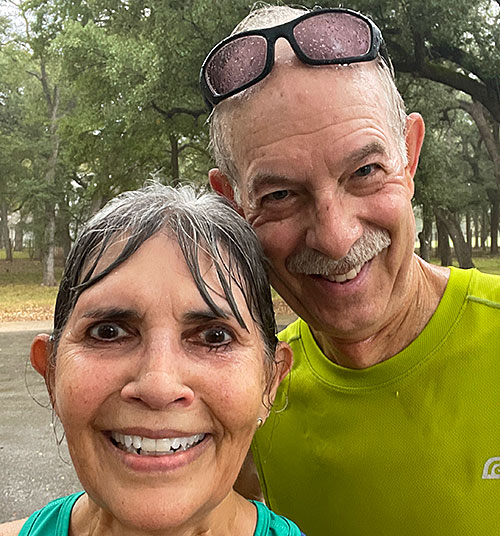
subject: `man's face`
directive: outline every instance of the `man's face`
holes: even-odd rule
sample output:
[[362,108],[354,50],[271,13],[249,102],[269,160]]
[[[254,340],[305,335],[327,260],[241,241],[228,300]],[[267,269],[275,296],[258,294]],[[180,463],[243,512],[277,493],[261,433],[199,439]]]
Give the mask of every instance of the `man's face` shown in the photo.
[[[407,304],[415,230],[411,204],[415,158],[405,167],[391,127],[383,87],[373,64],[339,69],[303,67],[292,61],[277,66],[261,89],[242,103],[232,126],[232,147],[239,178],[242,211],[257,233],[272,264],[271,279],[273,286],[296,312],[315,329],[336,338],[348,340],[369,337],[403,313]],[[418,145],[417,156],[424,130],[420,124]]]

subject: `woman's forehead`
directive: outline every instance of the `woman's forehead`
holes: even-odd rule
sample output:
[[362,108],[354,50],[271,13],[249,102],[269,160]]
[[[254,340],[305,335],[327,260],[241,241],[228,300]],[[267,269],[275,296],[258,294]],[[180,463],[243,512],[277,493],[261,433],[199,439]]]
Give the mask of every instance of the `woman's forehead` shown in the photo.
[[[101,280],[81,293],[74,310],[86,308],[95,303],[128,303],[146,307],[146,303],[180,303],[186,306],[198,303],[202,306],[206,305],[191,273],[179,244],[171,235],[164,233],[157,233],[147,240],[131,255]],[[200,244],[196,261],[199,273],[206,286],[207,291],[215,304],[223,310],[230,310],[213,260],[205,247]],[[221,274],[231,287],[240,314],[245,317],[249,314],[244,296],[226,269],[229,264],[227,252],[221,250]],[[119,257],[127,243],[127,237],[122,236],[111,244],[99,259],[94,274],[98,274],[105,269]]]

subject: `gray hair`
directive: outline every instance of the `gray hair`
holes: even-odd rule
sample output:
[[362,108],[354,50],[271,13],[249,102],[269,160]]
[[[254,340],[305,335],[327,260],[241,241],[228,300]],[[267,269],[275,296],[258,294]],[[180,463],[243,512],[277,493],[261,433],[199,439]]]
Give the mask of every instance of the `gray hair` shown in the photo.
[[[210,149],[215,163],[230,182],[235,192],[235,199],[239,202],[238,171],[233,157],[231,125],[234,121],[234,113],[238,103],[249,98],[256,91],[260,84],[257,84],[223,101],[214,107],[210,119]],[[407,117],[404,102],[396,86],[390,68],[379,56],[375,61],[378,67],[377,72],[383,87],[389,112],[389,119],[404,165],[407,165],[407,153],[405,139]],[[250,12],[234,29],[230,35],[249,30],[267,28],[288,22],[310,11],[305,8],[293,8],[282,5],[264,5]]]
[[[165,232],[178,243],[190,272],[201,296],[217,317],[226,318],[226,314],[214,301],[211,295],[211,288],[204,279],[199,265],[200,253],[207,254],[211,259],[229,307],[240,325],[247,329],[235,300],[233,289],[238,288],[242,293],[249,311],[261,334],[268,358],[272,361],[277,342],[275,321],[272,300],[263,251],[253,229],[231,206],[224,198],[212,193],[201,193],[188,186],[174,188],[153,183],[140,190],[126,192],[115,197],[90,219],[76,240],[67,259],[56,301],[52,339],[54,343],[53,361],[61,334],[81,294],[87,289],[105,277],[136,252],[145,241],[161,231]],[[106,267],[97,269],[99,262],[110,247],[118,243],[123,243],[121,250]]]

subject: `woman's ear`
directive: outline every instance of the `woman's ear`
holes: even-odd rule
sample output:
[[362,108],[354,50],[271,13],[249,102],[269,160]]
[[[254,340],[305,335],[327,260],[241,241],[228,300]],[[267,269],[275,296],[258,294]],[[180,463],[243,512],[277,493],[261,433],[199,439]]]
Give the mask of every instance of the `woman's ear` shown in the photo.
[[48,334],[39,334],[34,339],[31,345],[30,356],[30,360],[33,367],[44,379],[51,399],[53,403],[52,389],[53,381],[53,367],[51,364],[51,358],[53,350],[53,343]]
[[273,373],[268,391],[269,403],[273,403],[279,386],[281,382],[290,371],[293,363],[293,353],[291,348],[286,342],[279,341],[275,351],[275,356],[273,368]]

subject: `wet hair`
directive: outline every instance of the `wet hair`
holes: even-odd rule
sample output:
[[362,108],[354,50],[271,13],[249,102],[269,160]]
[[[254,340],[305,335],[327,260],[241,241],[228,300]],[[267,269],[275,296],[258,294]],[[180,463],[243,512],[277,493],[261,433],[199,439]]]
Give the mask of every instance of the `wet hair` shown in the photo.
[[[275,321],[272,300],[263,251],[253,229],[232,207],[226,200],[216,194],[199,192],[189,186],[171,187],[153,183],[141,189],[120,194],[109,202],[89,220],[75,242],[67,259],[56,301],[53,332],[51,336],[54,346],[52,354],[53,366],[56,356],[58,343],[67,322],[81,294],[106,276],[134,254],[145,241],[162,231],[178,243],[190,272],[201,296],[213,313],[222,318],[228,316],[214,301],[210,293],[221,291],[212,289],[205,280],[200,268],[200,256],[208,255],[214,267],[226,301],[241,327],[248,329],[237,306],[234,294],[235,287],[242,292],[248,309],[261,334],[268,358],[272,363],[277,342]],[[118,244],[120,250],[109,264],[101,268],[103,256]]]
[[[241,102],[250,98],[262,85],[257,84],[215,105],[210,118],[210,151],[217,166],[228,179],[235,193],[235,200],[240,203],[239,178],[237,167],[234,161],[232,142],[232,125],[237,122],[236,113]],[[407,164],[406,142],[405,138],[407,117],[404,102],[395,84],[392,71],[379,56],[374,61],[378,68],[376,72],[381,82],[387,105],[389,123],[394,133],[396,143],[404,165]],[[249,30],[259,29],[271,27],[288,22],[305,14],[311,10],[304,8],[293,8],[283,5],[270,5],[260,2],[256,6],[234,29],[230,35]],[[350,68],[358,64],[350,64]],[[332,69],[340,68],[332,65]]]

